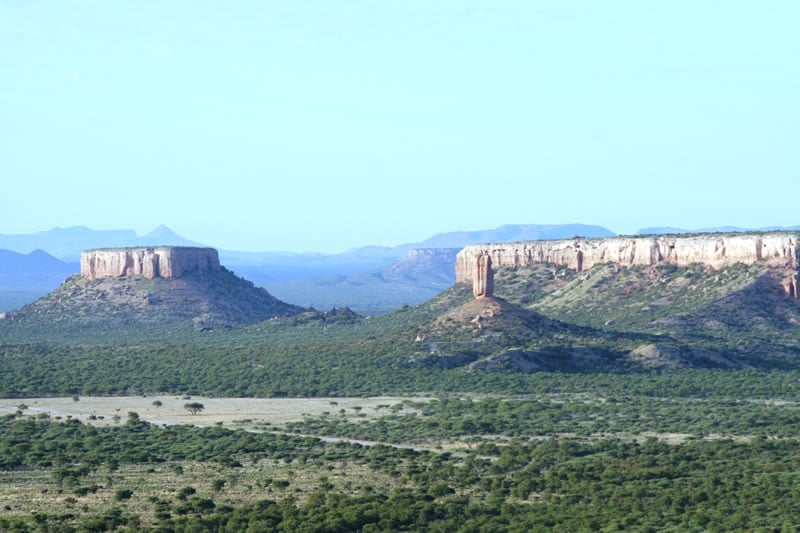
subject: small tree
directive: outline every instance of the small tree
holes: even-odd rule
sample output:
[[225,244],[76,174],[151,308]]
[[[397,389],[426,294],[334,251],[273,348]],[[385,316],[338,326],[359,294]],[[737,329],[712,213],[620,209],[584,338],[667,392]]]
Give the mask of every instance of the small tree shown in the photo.
[[196,402],[185,403],[184,408],[187,409],[192,415],[196,415],[196,414],[204,409],[204,405],[202,403]]
[[133,495],[133,491],[128,489],[118,489],[115,493],[114,499],[117,501],[122,501],[130,499]]
[[189,496],[196,494],[196,489],[190,486],[186,486],[179,491],[177,495],[178,499],[185,501],[187,500]]
[[163,407],[163,402],[159,400],[156,400],[152,402],[152,405],[157,408],[160,408],[162,405]]

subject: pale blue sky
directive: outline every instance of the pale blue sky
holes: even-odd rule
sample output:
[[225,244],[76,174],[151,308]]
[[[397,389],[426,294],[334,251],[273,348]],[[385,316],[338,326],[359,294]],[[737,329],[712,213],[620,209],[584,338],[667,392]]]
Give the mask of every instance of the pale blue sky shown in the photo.
[[421,240],[437,232],[491,228],[507,223],[588,223],[625,233],[656,224],[682,227],[799,225],[800,152],[800,1],[762,1],[448,1],[384,0],[378,1],[4,0],[0,10],[0,234],[24,233],[75,225],[103,229],[132,228],[143,234],[163,223],[187,238],[228,249],[336,252],[367,244],[393,245]]

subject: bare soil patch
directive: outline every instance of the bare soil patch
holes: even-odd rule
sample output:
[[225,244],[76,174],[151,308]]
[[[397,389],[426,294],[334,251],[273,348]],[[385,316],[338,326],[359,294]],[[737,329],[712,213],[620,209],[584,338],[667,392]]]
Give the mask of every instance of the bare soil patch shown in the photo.
[[[254,429],[269,426],[279,428],[289,422],[301,421],[305,415],[318,416],[324,413],[339,414],[342,409],[347,417],[370,418],[388,413],[388,407],[405,401],[428,401],[430,398],[418,397],[319,398],[217,398],[158,395],[154,396],[80,397],[77,402],[71,397],[8,399],[0,399],[0,416],[16,412],[21,404],[28,407],[22,412],[27,416],[35,416],[45,413],[54,418],[76,418],[85,423],[101,425],[125,422],[129,412],[136,412],[143,420],[158,424],[192,424],[204,426],[218,424],[234,428]],[[193,416],[183,405],[194,402],[202,403],[205,408]],[[156,406],[153,402],[160,402],[162,406]]]

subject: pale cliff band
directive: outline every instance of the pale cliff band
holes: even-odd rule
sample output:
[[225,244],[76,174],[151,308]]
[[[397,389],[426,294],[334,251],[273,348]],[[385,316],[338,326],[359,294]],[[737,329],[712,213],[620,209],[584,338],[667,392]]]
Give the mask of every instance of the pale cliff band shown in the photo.
[[493,287],[492,268],[517,268],[539,263],[551,263],[564,266],[580,272],[598,264],[612,263],[627,266],[651,266],[661,264],[670,264],[682,266],[699,263],[717,269],[738,263],[751,264],[761,261],[772,261],[787,271],[783,284],[786,294],[798,298],[797,277],[798,257],[797,236],[789,234],[748,235],[618,238],[590,239],[586,238],[473,245],[468,246],[458,253],[456,261],[456,282],[473,283],[473,291],[476,297],[491,295]]
[[81,277],[93,280],[108,277],[140,276],[150,279],[159,278],[179,278],[188,272],[197,271],[216,271],[221,269],[217,251],[212,248],[188,247],[143,247],[141,248],[124,248],[89,250],[82,253],[81,260]]

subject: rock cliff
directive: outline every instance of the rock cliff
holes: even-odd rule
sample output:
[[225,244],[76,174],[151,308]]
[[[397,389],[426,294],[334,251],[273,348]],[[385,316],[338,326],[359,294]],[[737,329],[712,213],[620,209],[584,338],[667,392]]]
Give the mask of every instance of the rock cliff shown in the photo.
[[473,281],[473,295],[477,298],[492,296],[494,288],[494,276],[492,266],[492,260],[490,254],[479,254],[476,259],[476,275]]
[[81,277],[92,280],[100,278],[141,276],[149,279],[160,278],[176,279],[190,271],[219,271],[221,267],[217,251],[212,248],[186,247],[144,247],[142,248],[120,248],[89,250],[82,253],[81,260]]
[[487,276],[485,269],[510,267],[515,268],[546,262],[564,266],[579,272],[588,269],[597,264],[614,263],[625,266],[668,264],[683,266],[700,263],[718,269],[737,263],[752,264],[759,261],[771,259],[784,259],[789,270],[784,286],[786,294],[797,297],[798,235],[782,233],[767,234],[670,236],[590,239],[586,238],[473,245],[468,246],[458,253],[456,260],[456,282],[473,283],[474,295],[492,295],[484,287]]

